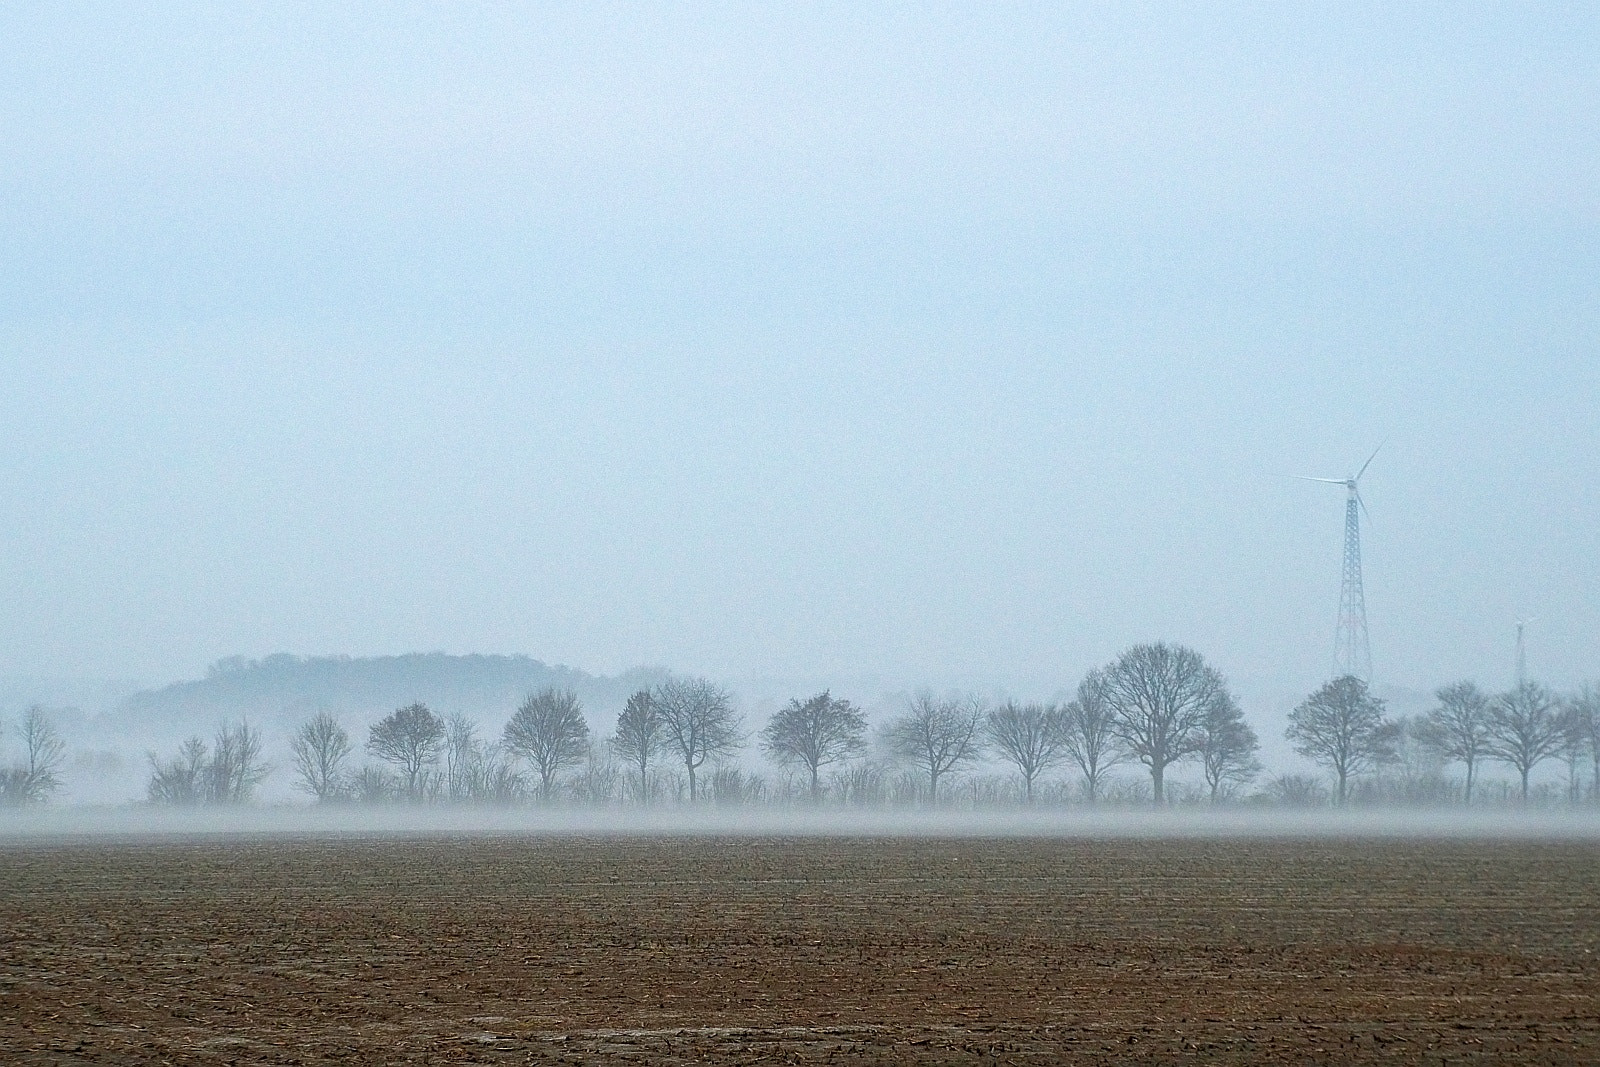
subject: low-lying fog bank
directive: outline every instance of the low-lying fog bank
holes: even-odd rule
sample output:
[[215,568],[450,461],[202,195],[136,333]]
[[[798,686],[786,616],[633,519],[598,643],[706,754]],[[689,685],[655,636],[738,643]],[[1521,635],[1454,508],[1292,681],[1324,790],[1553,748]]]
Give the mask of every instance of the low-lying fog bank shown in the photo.
[[1151,811],[1125,808],[1071,811],[743,811],[714,809],[618,810],[604,811],[472,808],[249,807],[180,809],[132,806],[47,808],[9,812],[0,822],[0,845],[60,838],[209,835],[542,836],[567,835],[930,836],[1149,837],[1406,836],[1600,838],[1600,811],[1434,811],[1398,808],[1285,812],[1243,808]]

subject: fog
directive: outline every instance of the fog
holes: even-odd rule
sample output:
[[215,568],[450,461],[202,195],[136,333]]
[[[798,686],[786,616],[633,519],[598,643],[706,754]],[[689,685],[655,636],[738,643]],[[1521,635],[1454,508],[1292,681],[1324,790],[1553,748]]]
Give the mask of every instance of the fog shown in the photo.
[[[667,670],[727,686],[751,734],[788,701],[830,688],[885,723],[917,689],[1053,701],[1136,642],[1166,640],[1199,649],[1229,680],[1272,774],[1313,772],[1284,739],[1288,711],[1332,674],[1343,530],[1343,491],[1288,476],[1343,477],[1387,441],[1361,486],[1374,689],[1397,715],[1426,711],[1437,687],[1466,677],[1497,693],[1514,682],[1514,621],[1527,618],[1527,672],[1562,693],[1600,677],[1600,558],[1593,549],[1600,496],[1600,302],[1600,18],[1582,9],[1101,7],[651,9],[600,5],[341,5],[338,11],[101,4],[0,10],[0,599],[0,750],[15,759],[15,723],[31,704],[51,708],[71,749],[60,802],[115,805],[143,797],[147,758],[249,713],[275,766],[258,799],[293,801],[285,746],[312,703],[194,705],[163,719],[139,701],[235,657],[505,653],[608,680]],[[417,694],[336,706],[353,737]],[[496,737],[516,698],[435,707],[470,712]],[[592,731],[609,734],[625,692],[585,701]]]
[[195,810],[121,808],[42,808],[0,821],[0,843],[155,838],[297,836],[387,836],[429,838],[464,835],[492,837],[690,835],[698,836],[995,837],[1109,838],[1250,837],[1358,838],[1413,837],[1579,840],[1600,840],[1600,821],[1587,812],[1532,815],[1513,811],[1471,812],[1385,810],[1293,812],[1235,809],[1217,811],[1081,810],[1065,815],[1050,812],[804,811],[744,812],[708,809],[613,812],[576,811],[266,807]]

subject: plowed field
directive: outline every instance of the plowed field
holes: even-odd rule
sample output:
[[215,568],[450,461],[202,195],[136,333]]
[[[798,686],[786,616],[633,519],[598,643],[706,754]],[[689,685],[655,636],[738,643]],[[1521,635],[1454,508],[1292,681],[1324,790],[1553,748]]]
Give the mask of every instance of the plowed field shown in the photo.
[[893,1063],[1445,1062],[1600,1063],[1600,846],[1582,842],[1439,841],[685,838],[211,839],[0,847],[0,1062],[11,1063]]

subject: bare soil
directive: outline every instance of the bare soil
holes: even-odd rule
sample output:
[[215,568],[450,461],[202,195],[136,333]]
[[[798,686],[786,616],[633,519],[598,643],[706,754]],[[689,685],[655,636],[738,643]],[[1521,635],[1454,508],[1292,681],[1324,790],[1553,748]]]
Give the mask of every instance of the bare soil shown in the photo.
[[1600,1063],[1600,848],[1591,842],[1364,840],[751,839],[684,837],[626,839],[208,839],[0,845],[0,1063],[835,1063]]

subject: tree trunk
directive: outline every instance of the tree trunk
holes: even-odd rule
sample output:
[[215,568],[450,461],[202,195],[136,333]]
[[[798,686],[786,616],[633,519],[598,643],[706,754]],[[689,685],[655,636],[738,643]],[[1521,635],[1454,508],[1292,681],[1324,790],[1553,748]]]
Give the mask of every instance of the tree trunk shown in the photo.
[[1164,801],[1164,764],[1152,763],[1151,770],[1153,793],[1153,804],[1160,806]]
[[1033,776],[1025,776],[1025,804],[1031,807],[1034,801],[1033,784]]
[[689,779],[689,800],[691,805],[697,800],[695,767],[691,764],[686,764],[686,767]]
[[1469,758],[1466,762],[1466,771],[1465,802],[1469,807],[1471,803],[1474,778],[1474,761]]
[[811,780],[810,791],[812,804],[816,805],[820,803],[820,795],[819,768],[814,765],[810,769],[810,776]]
[[929,806],[934,808],[937,804],[939,774],[937,770],[930,768],[930,785]]
[[1347,772],[1342,766],[1338,770],[1337,795],[1337,802],[1338,806],[1342,807],[1346,805],[1348,796],[1347,791]]
[[1521,791],[1521,799],[1524,805],[1527,802],[1529,793],[1529,775],[1532,767],[1525,767],[1520,769]]

